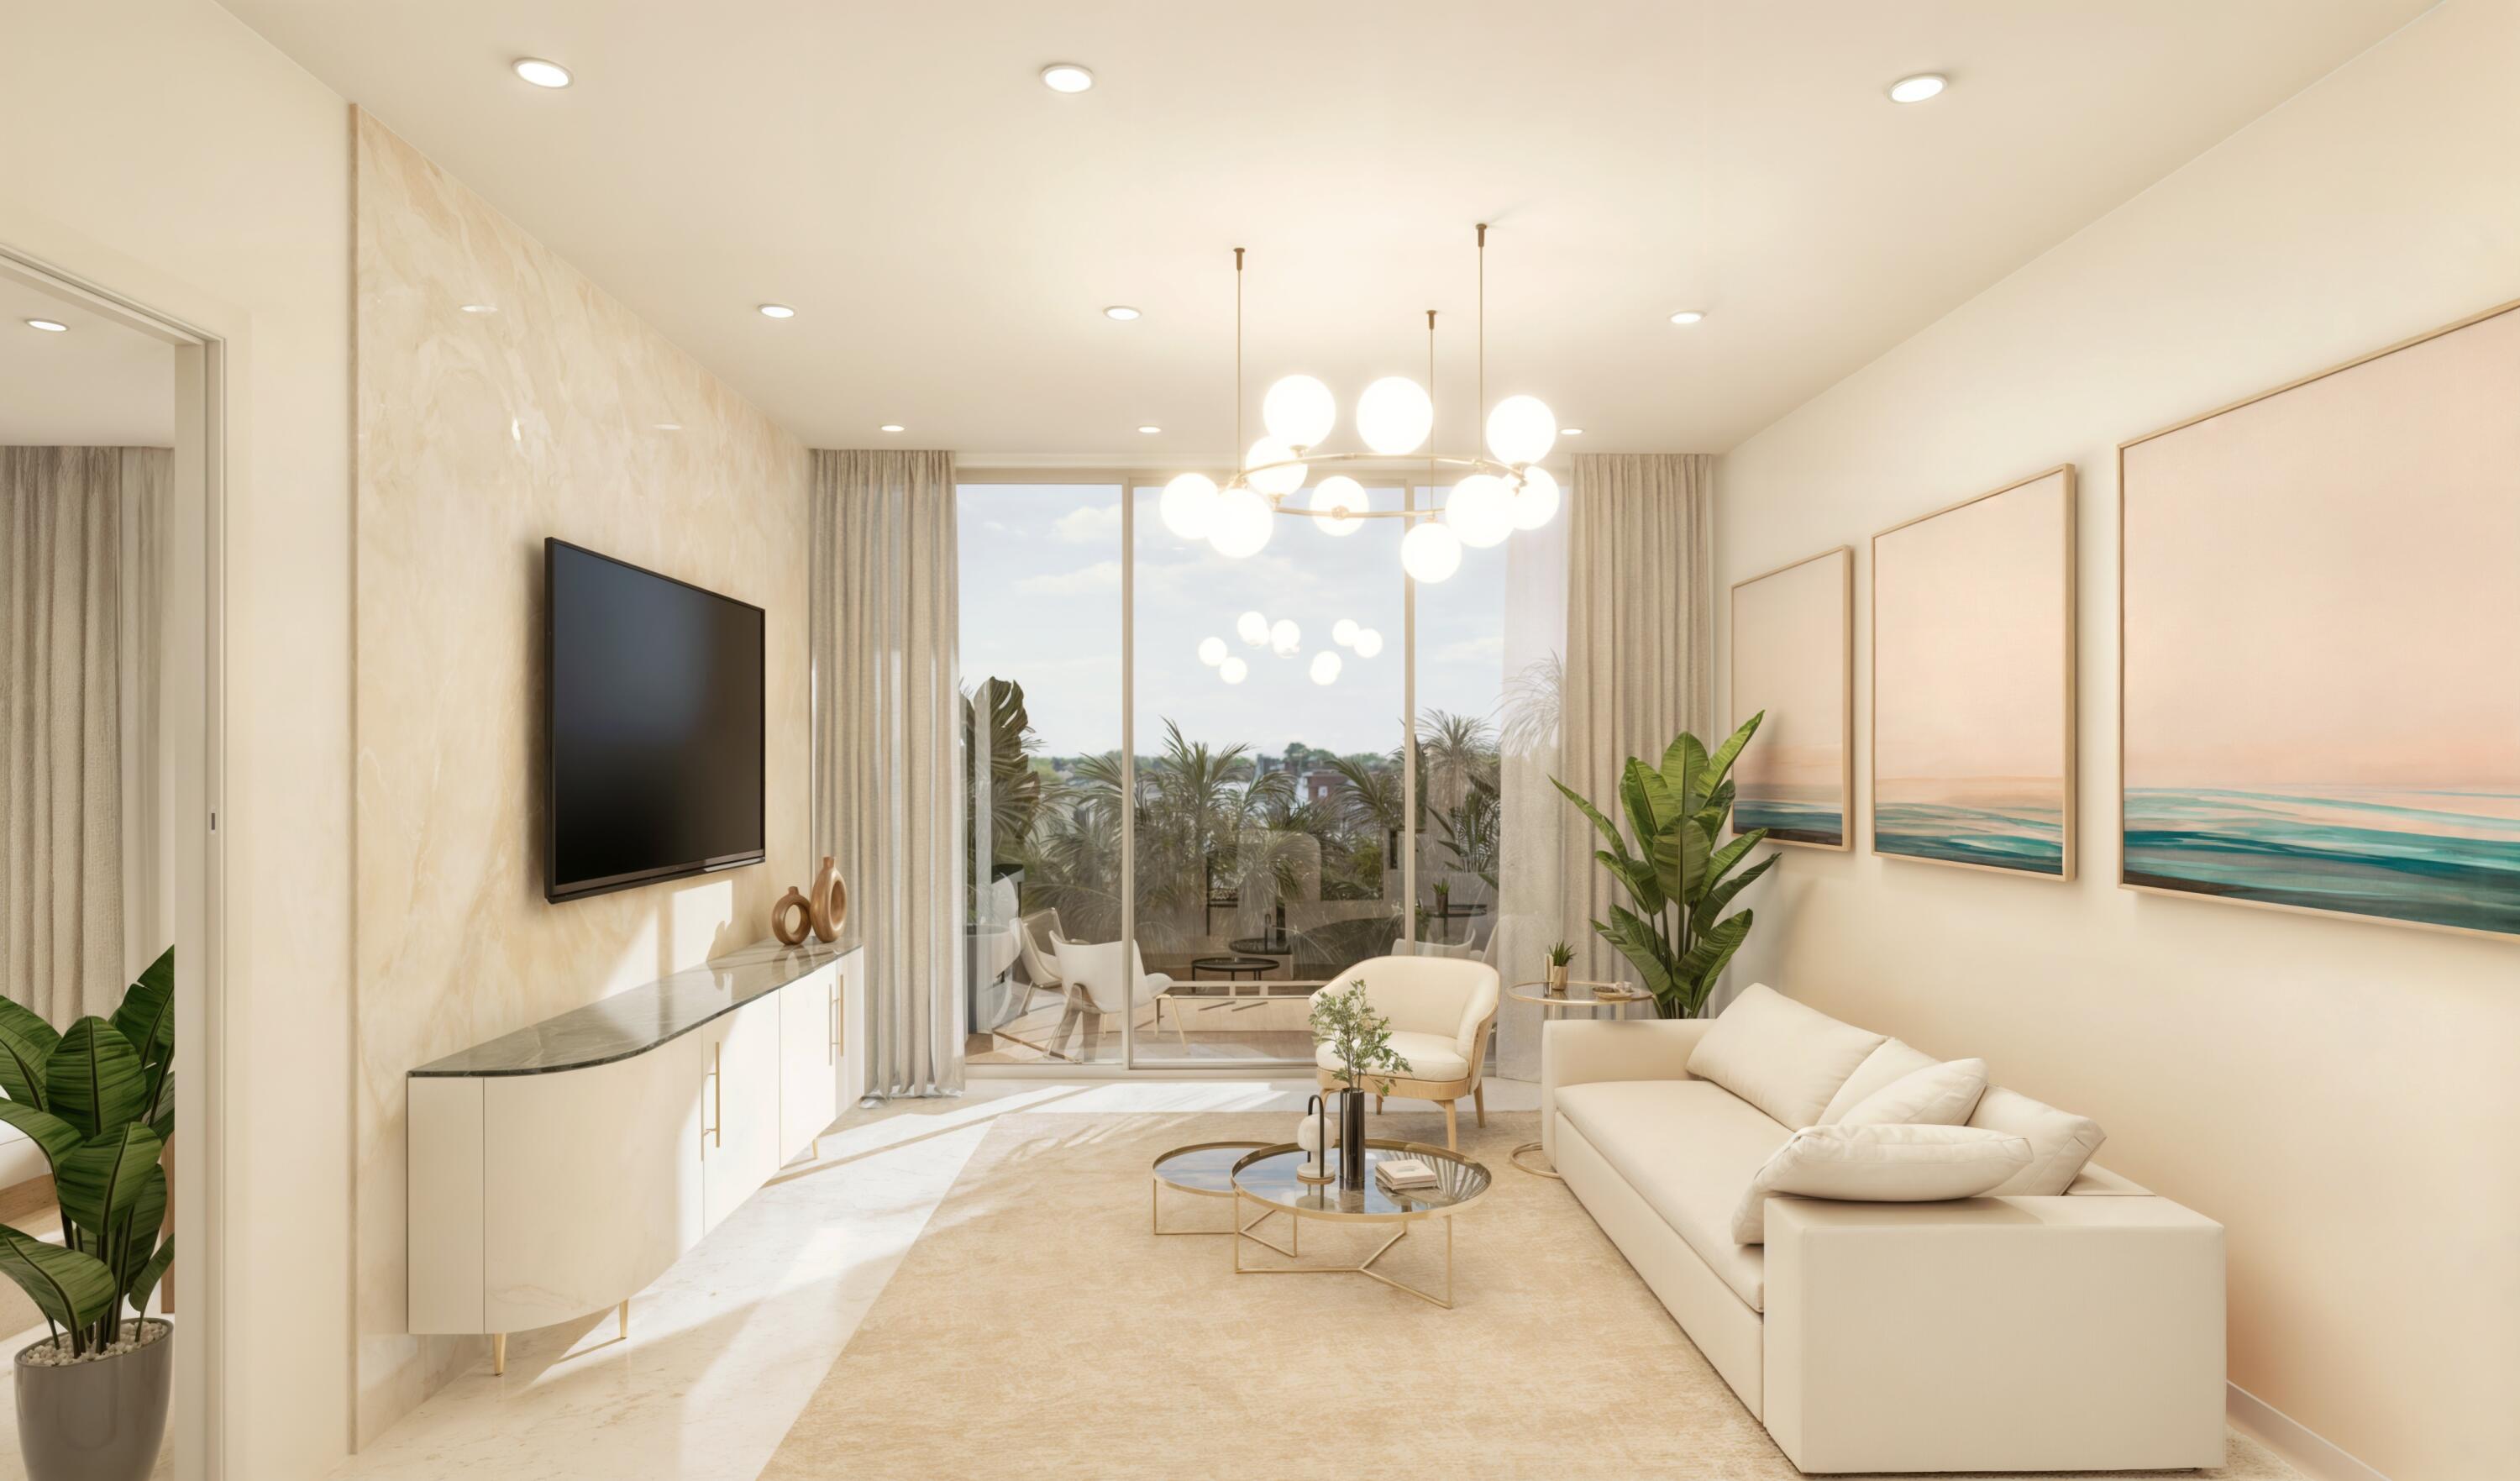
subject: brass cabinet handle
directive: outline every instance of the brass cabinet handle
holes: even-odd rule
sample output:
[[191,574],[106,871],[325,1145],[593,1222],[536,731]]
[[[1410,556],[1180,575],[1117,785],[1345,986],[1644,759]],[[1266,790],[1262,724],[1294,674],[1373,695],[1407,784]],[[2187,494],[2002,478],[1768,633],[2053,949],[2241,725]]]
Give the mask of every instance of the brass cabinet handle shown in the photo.
[[831,1029],[827,1055],[827,1063],[835,1063],[839,1044],[840,1026],[839,1022],[841,999],[838,976],[835,970],[832,981],[828,1004]]
[[[703,1155],[712,1142],[722,1147],[722,1126],[723,1118],[721,1062],[722,1047],[722,1043],[712,1046],[712,1065],[704,1077],[707,1084],[706,1094],[710,1108],[704,1112],[704,1123],[700,1129]],[[708,1124],[713,1116],[716,1125]]]

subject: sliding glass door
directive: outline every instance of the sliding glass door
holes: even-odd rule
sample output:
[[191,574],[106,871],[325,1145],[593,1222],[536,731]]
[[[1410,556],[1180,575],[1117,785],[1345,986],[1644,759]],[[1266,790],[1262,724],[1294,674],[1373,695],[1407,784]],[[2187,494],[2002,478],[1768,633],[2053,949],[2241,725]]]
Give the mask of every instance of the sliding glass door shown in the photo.
[[[1156,512],[1161,481],[1131,474],[970,474],[961,486],[961,655],[969,811],[969,1062],[976,1067],[1061,1064],[1297,1070],[1310,1063],[1309,994],[1361,961],[1413,950],[1493,958],[1498,848],[1495,714],[1503,669],[1504,552],[1472,550],[1451,582],[1428,588],[1409,582],[1398,559],[1402,520],[1368,520],[1334,536],[1309,521],[1279,516],[1261,553],[1236,561],[1169,532]],[[1376,510],[1437,497],[1395,481],[1367,489]]]

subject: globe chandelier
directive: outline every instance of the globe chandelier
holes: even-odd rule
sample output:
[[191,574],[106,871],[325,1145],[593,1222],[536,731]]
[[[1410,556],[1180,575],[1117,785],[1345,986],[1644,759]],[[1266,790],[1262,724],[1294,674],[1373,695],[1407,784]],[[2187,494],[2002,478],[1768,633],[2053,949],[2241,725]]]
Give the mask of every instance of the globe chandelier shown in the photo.
[[[1496,547],[1515,532],[1543,528],[1557,512],[1563,498],[1557,480],[1538,464],[1554,446],[1557,433],[1553,411],[1534,395],[1514,394],[1487,406],[1484,380],[1484,250],[1488,226],[1478,224],[1478,405],[1484,410],[1485,453],[1421,452],[1433,430],[1434,309],[1426,310],[1429,354],[1426,385],[1399,375],[1370,382],[1356,402],[1355,422],[1366,450],[1336,452],[1326,447],[1337,424],[1338,401],[1327,383],[1305,373],[1286,376],[1270,386],[1261,406],[1266,435],[1248,444],[1240,469],[1221,486],[1205,473],[1186,472],[1171,478],[1162,492],[1157,509],[1165,527],[1186,540],[1205,539],[1221,555],[1236,560],[1255,555],[1269,544],[1276,516],[1306,519],[1328,537],[1352,536],[1370,519],[1402,519],[1401,560],[1410,577],[1423,583],[1441,582],[1458,570],[1464,547]],[[1290,503],[1313,470],[1326,465],[1372,464],[1423,459],[1430,481],[1440,469],[1460,471],[1440,509],[1372,510],[1363,484],[1343,471],[1320,478],[1304,508]],[[1243,446],[1242,282],[1245,248],[1236,247],[1236,446]]]

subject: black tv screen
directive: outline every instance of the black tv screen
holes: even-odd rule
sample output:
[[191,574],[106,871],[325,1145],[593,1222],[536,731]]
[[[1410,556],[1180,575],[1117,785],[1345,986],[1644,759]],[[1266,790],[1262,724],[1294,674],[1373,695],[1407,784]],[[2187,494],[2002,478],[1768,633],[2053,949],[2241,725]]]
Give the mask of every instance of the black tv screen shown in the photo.
[[546,642],[549,825],[545,897],[554,902],[761,861],[764,856],[764,610],[555,539],[546,541]]

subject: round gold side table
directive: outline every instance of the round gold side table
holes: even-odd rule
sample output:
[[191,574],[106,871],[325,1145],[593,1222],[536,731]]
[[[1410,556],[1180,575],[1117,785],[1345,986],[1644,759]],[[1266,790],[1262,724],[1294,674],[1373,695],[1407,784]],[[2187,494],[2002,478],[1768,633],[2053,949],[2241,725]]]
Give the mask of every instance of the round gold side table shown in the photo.
[[[1570,980],[1563,991],[1552,991],[1547,981],[1517,983],[1508,990],[1508,998],[1540,1005],[1545,1010],[1583,1008],[1598,1019],[1601,1008],[1611,1009],[1611,1018],[1623,1018],[1628,1006],[1650,1001],[1650,994],[1627,984],[1585,980]],[[1532,1175],[1562,1180],[1562,1176],[1550,1168],[1534,1166],[1524,1161],[1525,1154],[1541,1152],[1545,1144],[1533,1141],[1513,1147],[1507,1159],[1518,1169]]]

